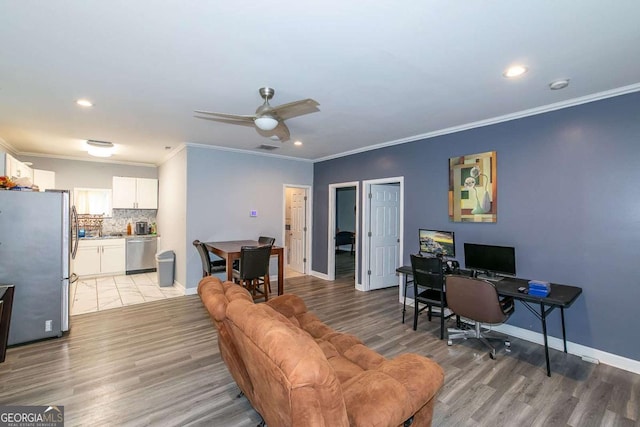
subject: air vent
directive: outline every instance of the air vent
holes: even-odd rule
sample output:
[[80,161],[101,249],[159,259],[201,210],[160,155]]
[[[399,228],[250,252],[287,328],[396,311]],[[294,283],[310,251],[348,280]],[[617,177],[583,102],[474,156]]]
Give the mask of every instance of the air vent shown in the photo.
[[280,148],[279,146],[270,145],[262,144],[256,148],[263,150],[270,151]]

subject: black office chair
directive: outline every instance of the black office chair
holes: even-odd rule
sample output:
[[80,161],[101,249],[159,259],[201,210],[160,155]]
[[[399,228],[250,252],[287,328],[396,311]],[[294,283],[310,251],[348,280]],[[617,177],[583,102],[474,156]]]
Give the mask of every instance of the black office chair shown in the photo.
[[[245,287],[252,295],[254,299],[264,297],[265,301],[268,301],[269,287],[269,264],[271,253],[271,245],[265,245],[263,246],[243,246],[241,249],[241,254],[239,262],[239,269],[234,269],[232,275],[235,282]],[[262,290],[259,288],[262,284]]]
[[200,256],[202,264],[203,277],[209,276],[213,273],[222,272],[226,272],[226,261],[222,259],[211,260],[209,253],[204,243],[203,243],[198,240],[194,240],[192,244],[195,246]]
[[[446,289],[449,308],[457,315],[475,322],[474,329],[448,328],[448,345],[452,345],[454,339],[461,339],[474,338],[478,339],[490,348],[490,358],[495,360],[496,350],[488,341],[488,339],[497,339],[505,342],[506,351],[510,351],[510,341],[507,337],[489,332],[482,331],[481,324],[500,324],[505,322],[514,311],[514,303],[513,298],[509,297],[501,299],[493,283],[479,279],[456,275],[447,275],[446,280]],[[464,322],[459,325],[464,325]]]
[[[445,316],[445,309],[447,306],[447,300],[444,287],[444,280],[443,263],[441,258],[431,257],[424,257],[411,254],[411,261],[413,273],[414,297],[414,318],[413,329],[417,330],[418,314],[427,309],[429,322],[435,316],[440,316],[440,339],[444,339],[444,320],[450,316]],[[439,311],[434,313],[431,307],[438,307]],[[419,304],[426,305],[420,309]]]

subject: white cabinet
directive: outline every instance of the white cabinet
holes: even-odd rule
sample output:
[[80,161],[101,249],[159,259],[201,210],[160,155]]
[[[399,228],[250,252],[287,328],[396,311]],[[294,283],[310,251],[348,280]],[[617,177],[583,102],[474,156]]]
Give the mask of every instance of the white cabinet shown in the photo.
[[113,274],[125,272],[126,258],[125,239],[92,239],[90,240],[80,240],[75,258],[73,261],[73,272],[80,276],[89,276],[103,274]]
[[12,178],[20,178],[29,177],[33,183],[33,170],[28,166],[22,162],[14,158],[14,157],[7,153],[5,157],[5,174]]
[[157,209],[158,203],[158,179],[123,177],[113,176],[113,208],[130,209]]

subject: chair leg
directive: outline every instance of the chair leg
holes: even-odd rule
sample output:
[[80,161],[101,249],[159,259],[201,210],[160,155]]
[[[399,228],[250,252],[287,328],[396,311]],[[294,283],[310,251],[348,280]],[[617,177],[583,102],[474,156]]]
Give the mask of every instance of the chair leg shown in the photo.
[[270,283],[268,275],[266,275],[263,283],[264,291],[264,298],[265,302],[268,301],[269,293],[271,291],[270,287]]
[[416,331],[417,329],[417,325],[419,310],[419,304],[417,300],[415,300],[414,305],[414,311],[413,330]]

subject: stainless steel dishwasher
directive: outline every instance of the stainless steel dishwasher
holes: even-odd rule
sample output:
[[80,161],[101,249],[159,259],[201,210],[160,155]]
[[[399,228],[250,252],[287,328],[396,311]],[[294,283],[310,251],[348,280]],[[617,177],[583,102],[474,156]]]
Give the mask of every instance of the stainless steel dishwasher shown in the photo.
[[136,273],[156,271],[155,256],[157,249],[157,237],[149,237],[137,236],[133,237],[127,238],[126,243],[126,274],[132,274]]

